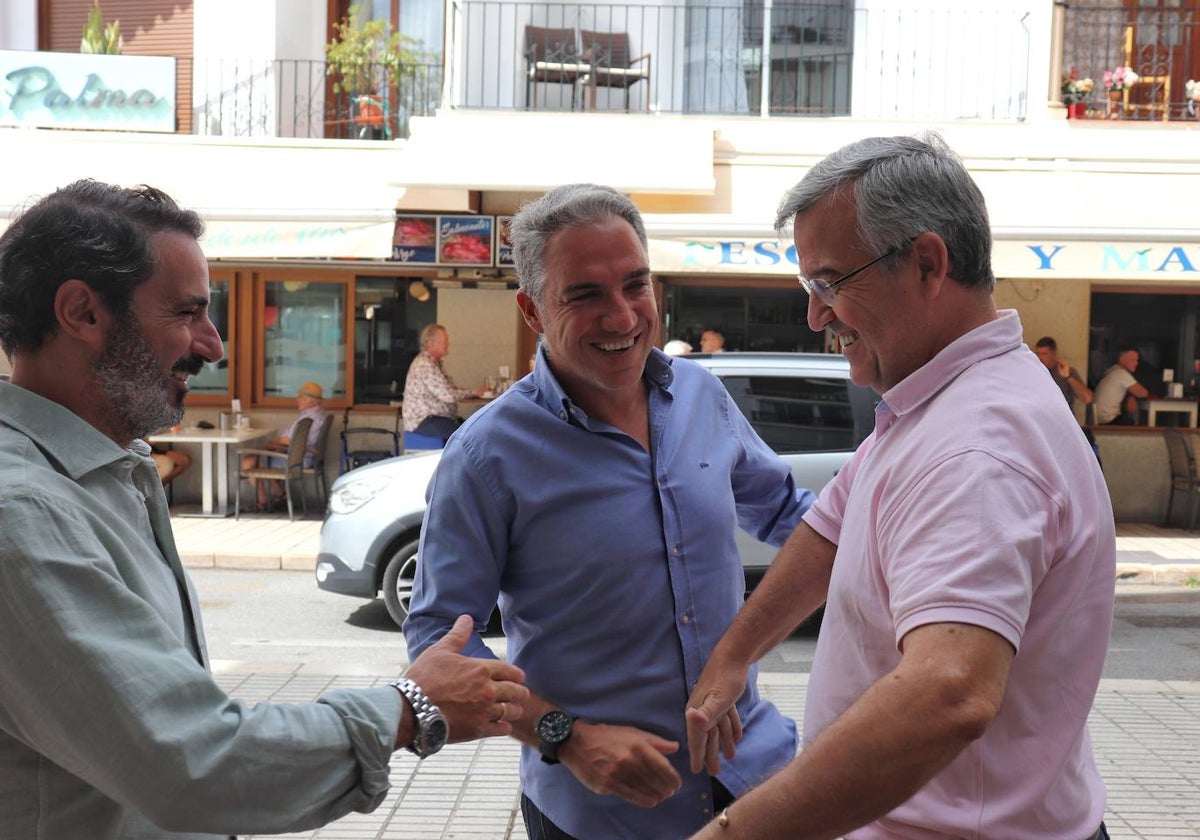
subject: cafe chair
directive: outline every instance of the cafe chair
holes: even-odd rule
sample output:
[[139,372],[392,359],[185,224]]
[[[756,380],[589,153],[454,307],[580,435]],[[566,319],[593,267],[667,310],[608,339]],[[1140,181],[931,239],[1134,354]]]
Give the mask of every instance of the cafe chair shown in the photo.
[[630,39],[628,33],[582,30],[583,59],[591,68],[587,80],[590,110],[595,110],[596,87],[624,90],[624,110],[629,113],[631,89],[637,82],[646,81],[645,110],[649,112],[650,96],[649,84],[651,69],[651,57],[649,53],[636,57],[631,57]]
[[401,410],[396,408],[393,428],[370,426],[350,426],[351,409],[347,408],[343,418],[343,428],[340,434],[341,440],[341,451],[340,474],[360,466],[399,455],[402,450],[400,426],[401,422]]
[[576,110],[579,84],[589,72],[591,66],[581,59],[577,33],[574,28],[547,28],[527,25],[525,29],[526,89],[526,103],[528,108],[538,110],[538,84],[569,84],[571,88],[571,110]]
[[[308,513],[303,488],[303,462],[312,421],[311,417],[303,417],[296,421],[285,455],[276,450],[249,448],[238,449],[236,454],[239,473],[235,494],[235,521],[241,514],[240,494],[242,481],[280,481],[284,486],[289,521],[294,521],[293,495],[298,490],[303,512]],[[241,467],[244,456],[255,455],[257,466],[246,468]],[[284,466],[264,466],[281,458],[287,458]],[[271,494],[269,486],[266,494],[269,501]]]
[[318,431],[317,441],[314,448],[310,448],[307,453],[312,455],[312,465],[302,465],[302,477],[307,478],[312,477],[314,489],[319,492],[322,508],[328,495],[328,491],[325,467],[329,436],[333,420],[333,414],[328,414],[324,419]]
[[1200,478],[1197,474],[1195,457],[1190,436],[1178,430],[1169,428],[1163,430],[1169,458],[1171,480],[1165,524],[1171,526],[1174,499],[1177,492],[1183,492],[1189,500],[1189,510],[1187,528],[1189,532],[1194,530],[1198,503],[1200,503]]

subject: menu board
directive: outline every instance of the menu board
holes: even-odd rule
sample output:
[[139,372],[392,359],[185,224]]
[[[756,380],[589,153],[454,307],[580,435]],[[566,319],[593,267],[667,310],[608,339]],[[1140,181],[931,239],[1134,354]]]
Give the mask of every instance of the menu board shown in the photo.
[[439,216],[437,255],[439,265],[491,266],[493,263],[494,231],[494,218],[489,216]]
[[497,226],[497,241],[496,264],[500,266],[510,266],[514,265],[512,254],[512,244],[508,233],[513,216],[496,216]]
[[437,243],[438,215],[397,215],[393,238],[393,260],[405,263],[419,265],[436,265],[438,252]]

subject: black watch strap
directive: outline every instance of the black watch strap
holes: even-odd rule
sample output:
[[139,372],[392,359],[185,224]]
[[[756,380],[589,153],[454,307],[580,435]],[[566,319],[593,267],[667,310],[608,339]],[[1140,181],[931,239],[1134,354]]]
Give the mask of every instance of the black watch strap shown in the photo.
[[574,723],[579,717],[558,709],[553,709],[541,716],[536,725],[536,732],[539,738],[539,751],[543,762],[549,764],[559,764],[558,751],[568,739],[572,732]]

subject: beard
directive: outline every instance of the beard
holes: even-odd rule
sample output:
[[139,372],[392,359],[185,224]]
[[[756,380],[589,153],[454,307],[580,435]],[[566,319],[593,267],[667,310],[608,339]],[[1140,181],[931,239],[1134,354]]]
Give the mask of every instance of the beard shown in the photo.
[[[99,386],[109,401],[108,408],[117,426],[129,435],[129,439],[142,438],[159,430],[178,424],[182,419],[185,410],[181,396],[177,405],[173,405],[174,376],[161,372],[161,366],[132,316],[127,314],[117,319],[101,355],[92,365]],[[204,359],[193,354],[180,358],[172,367],[172,374],[177,371],[196,374],[203,368]]]

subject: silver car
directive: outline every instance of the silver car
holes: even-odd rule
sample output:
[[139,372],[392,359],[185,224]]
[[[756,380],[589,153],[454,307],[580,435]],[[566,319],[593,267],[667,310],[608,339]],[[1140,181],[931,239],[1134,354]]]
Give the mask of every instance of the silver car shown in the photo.
[[[727,353],[688,355],[718,376],[760,436],[789,463],[798,485],[819,491],[837,472],[873,427],[876,395],[849,382],[849,363],[840,355],[781,353]],[[349,471],[334,482],[321,534],[316,569],[317,585],[324,590],[370,599],[382,592],[389,614],[399,624],[404,621],[411,597],[427,486],[440,459],[441,451],[425,451],[381,461]],[[738,544],[750,588],[761,579],[777,550],[739,531]]]

